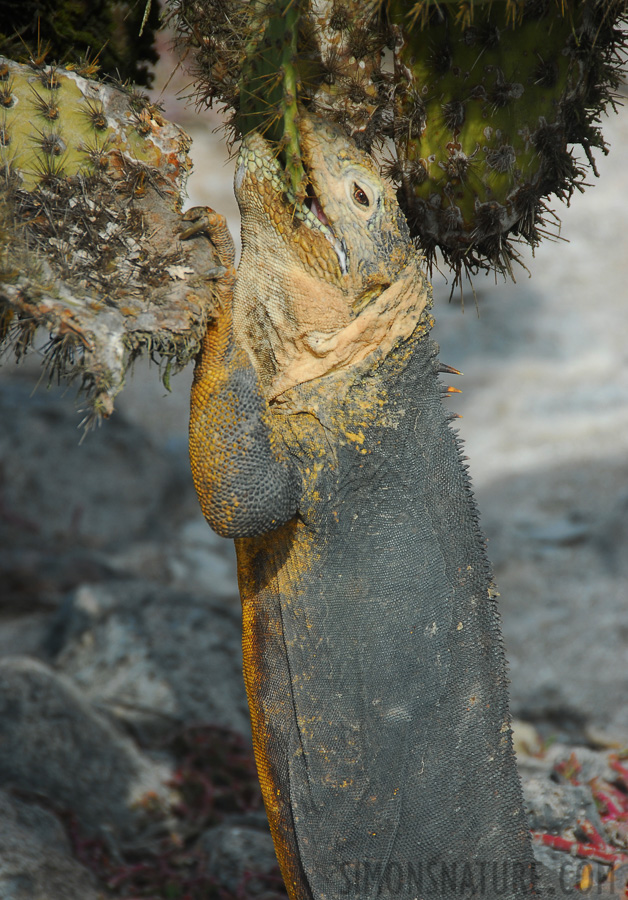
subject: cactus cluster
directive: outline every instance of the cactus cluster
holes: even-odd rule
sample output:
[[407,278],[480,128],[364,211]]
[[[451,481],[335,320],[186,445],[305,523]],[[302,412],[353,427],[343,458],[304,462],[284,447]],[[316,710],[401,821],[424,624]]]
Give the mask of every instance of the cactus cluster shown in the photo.
[[457,277],[486,268],[509,273],[518,240],[536,245],[544,233],[550,195],[566,200],[583,185],[584,171],[571,149],[580,144],[595,172],[592,149],[606,151],[599,125],[600,115],[614,98],[624,60],[626,0],[448,0],[390,1],[324,0],[171,0],[170,11],[176,19],[181,42],[195,48],[195,78],[200,102],[224,104],[234,140],[255,128],[274,138],[293,186],[306,182],[298,148],[298,104],[341,123],[365,149],[387,143],[391,154],[385,169],[398,185],[398,195],[413,231],[430,262],[439,250]]
[[201,242],[179,243],[180,211],[186,177],[191,166],[187,153],[190,143],[186,134],[163,119],[160,112],[140,91],[84,78],[72,70],[50,65],[23,66],[0,57],[0,343],[22,356],[40,325],[51,332],[44,354],[52,374],[81,379],[93,414],[109,415],[131,358],[143,352],[159,354],[170,365],[185,365],[198,349],[212,292],[194,274],[214,264],[209,250],[203,251]]

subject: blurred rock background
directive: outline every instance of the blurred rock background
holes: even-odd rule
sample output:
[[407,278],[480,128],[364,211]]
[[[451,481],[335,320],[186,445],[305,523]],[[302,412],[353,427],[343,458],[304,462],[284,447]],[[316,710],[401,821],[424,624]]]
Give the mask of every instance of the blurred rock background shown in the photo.
[[[19,367],[4,365],[0,378],[0,898],[90,899],[107,889],[117,896],[184,896],[165,892],[168,884],[195,896],[277,896],[281,890],[247,752],[250,736],[240,665],[239,606],[232,544],[212,534],[198,510],[188,466],[186,436],[191,369],[174,378],[167,394],[154,367],[138,365],[119,399],[114,417],[82,440],[74,388],[45,387],[36,355]],[[598,161],[601,178],[562,212],[560,240],[542,245],[513,285],[476,280],[477,310],[471,289],[465,289],[464,312],[441,275],[434,278],[436,331],[443,361],[464,371],[463,394],[447,401],[464,416],[460,423],[497,580],[512,681],[511,695],[530,807],[537,820],[550,770],[576,744],[602,749],[628,745],[628,618],[626,610],[628,563],[628,330],[626,312],[628,277],[628,116],[624,109],[604,125],[612,153]],[[195,170],[189,182],[190,205],[210,205],[228,216],[234,236],[239,234],[231,183],[233,169],[220,136],[220,115],[185,107],[186,75],[179,70],[168,83],[174,60],[164,53],[152,96],[192,135]],[[591,806],[590,794],[565,799],[565,789],[545,818],[558,830],[573,826],[579,803]],[[542,743],[556,739],[559,750],[539,755]]]

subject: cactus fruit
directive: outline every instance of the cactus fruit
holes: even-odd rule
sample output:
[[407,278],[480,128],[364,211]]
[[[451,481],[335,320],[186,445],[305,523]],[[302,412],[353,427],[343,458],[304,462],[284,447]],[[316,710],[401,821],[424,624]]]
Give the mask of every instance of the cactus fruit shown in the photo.
[[212,303],[211,290],[197,273],[216,264],[202,242],[178,243],[181,201],[189,167],[189,138],[178,128],[163,120],[159,110],[137,91],[87,79],[56,66],[24,67],[0,57],[0,341],[12,346],[20,357],[41,325],[51,333],[44,355],[54,374],[80,377],[94,415],[109,415],[131,359],[143,352],[162,356],[168,369],[186,364],[196,353]]
[[599,126],[599,116],[610,102],[620,79],[625,39],[619,25],[626,19],[627,0],[420,0],[416,3],[345,0],[206,0],[170,0],[182,43],[197,49],[195,75],[199,99],[211,105],[216,99],[231,111],[229,122],[235,139],[255,127],[275,139],[292,186],[304,184],[296,129],[297,103],[341,123],[364,149],[390,138],[395,153],[384,169],[398,183],[400,203],[429,262],[439,249],[457,279],[482,269],[510,272],[518,240],[536,245],[546,231],[547,197],[552,194],[565,201],[583,185],[584,172],[569,146],[580,143],[595,172],[592,149],[606,150]]

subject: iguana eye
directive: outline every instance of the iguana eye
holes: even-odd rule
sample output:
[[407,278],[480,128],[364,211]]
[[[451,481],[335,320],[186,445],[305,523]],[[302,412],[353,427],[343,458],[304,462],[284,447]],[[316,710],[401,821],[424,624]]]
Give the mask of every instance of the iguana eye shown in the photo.
[[361,205],[367,207],[370,205],[370,202],[367,195],[363,189],[355,182],[353,185],[353,197],[356,202]]

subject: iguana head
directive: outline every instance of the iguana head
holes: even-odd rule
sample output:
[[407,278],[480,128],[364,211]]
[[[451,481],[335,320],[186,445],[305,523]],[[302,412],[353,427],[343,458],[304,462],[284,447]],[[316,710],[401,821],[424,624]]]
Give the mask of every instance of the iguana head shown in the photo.
[[[243,250],[234,299],[234,325],[237,338],[248,351],[270,399],[292,386],[347,366],[357,354],[362,356],[412,326],[425,305],[427,294],[415,282],[415,297],[395,286],[403,280],[402,273],[417,273],[417,253],[411,242],[406,221],[396,201],[394,189],[381,178],[372,159],[335,126],[304,113],[299,126],[305,171],[308,177],[307,193],[301,203],[291,191],[287,177],[276,157],[276,149],[257,132],[244,138],[237,164],[235,190],[242,217]],[[406,312],[399,317],[400,304]]]
[[352,306],[362,308],[367,300],[393,281],[413,250],[406,221],[397,203],[394,188],[381,178],[372,159],[358,148],[339,128],[321,119],[303,114],[299,125],[304,164],[308,177],[307,194],[301,203],[291,191],[287,177],[276,157],[276,149],[257,132],[245,137],[238,161],[235,188],[246,230],[248,217],[252,214],[256,228],[267,226],[280,232],[286,241],[288,253],[298,255],[303,265],[318,267],[320,276],[338,285],[345,291]]
[[339,261],[353,291],[365,293],[371,292],[379,285],[390,284],[413,252],[406,220],[398,205],[393,187],[382,179],[371,157],[357,149],[356,145],[336,127],[321,119],[304,116],[300,128],[305,164],[309,179],[308,192],[305,203],[332,232],[344,251],[344,257],[339,253]]

